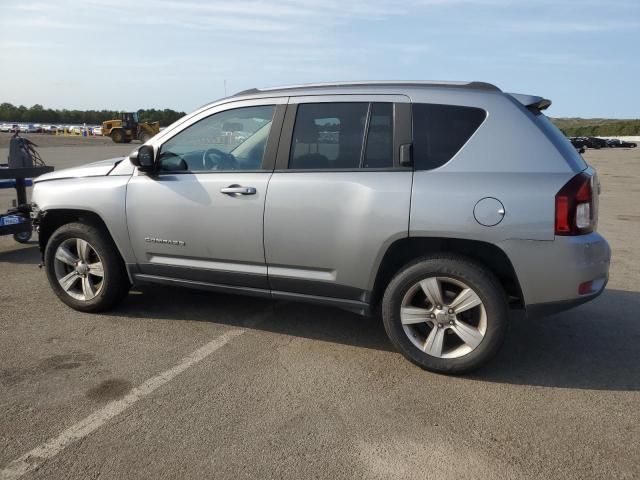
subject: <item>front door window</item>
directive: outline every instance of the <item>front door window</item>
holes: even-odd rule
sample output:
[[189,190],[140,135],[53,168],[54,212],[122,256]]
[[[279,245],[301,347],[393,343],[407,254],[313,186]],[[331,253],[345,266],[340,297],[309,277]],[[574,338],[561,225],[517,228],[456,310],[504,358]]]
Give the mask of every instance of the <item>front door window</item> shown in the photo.
[[262,169],[262,163],[275,109],[273,105],[231,109],[214,114],[195,123],[179,133],[162,145],[159,157],[160,172],[189,171],[193,172],[212,171],[256,171]]

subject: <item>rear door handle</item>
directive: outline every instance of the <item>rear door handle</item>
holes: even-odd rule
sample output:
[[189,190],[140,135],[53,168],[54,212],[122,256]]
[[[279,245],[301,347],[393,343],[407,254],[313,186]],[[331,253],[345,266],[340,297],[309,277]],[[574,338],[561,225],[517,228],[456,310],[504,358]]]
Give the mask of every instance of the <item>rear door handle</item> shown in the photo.
[[233,184],[227,187],[221,189],[220,192],[224,194],[233,195],[239,194],[240,195],[252,195],[256,194],[256,188],[252,187],[247,187]]

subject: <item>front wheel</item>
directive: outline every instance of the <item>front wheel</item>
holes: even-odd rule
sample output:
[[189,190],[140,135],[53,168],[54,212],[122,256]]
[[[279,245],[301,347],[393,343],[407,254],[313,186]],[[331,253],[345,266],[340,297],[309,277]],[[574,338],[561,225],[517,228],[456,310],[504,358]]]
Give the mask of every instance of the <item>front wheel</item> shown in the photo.
[[104,311],[116,305],[129,292],[130,284],[122,259],[107,232],[95,226],[82,223],[71,223],[61,227],[52,234],[45,249],[45,267],[48,278],[54,292],[65,304],[79,311],[90,312]]
[[116,129],[111,132],[110,136],[113,142],[116,143],[124,143],[126,139],[125,138],[125,134],[123,130],[121,129]]
[[409,360],[425,369],[440,373],[459,374],[477,369],[495,355],[503,341],[508,325],[508,308],[505,294],[499,282],[491,272],[479,265],[462,257],[444,256],[421,259],[407,266],[394,277],[385,291],[382,304],[382,315],[385,329],[393,345]]

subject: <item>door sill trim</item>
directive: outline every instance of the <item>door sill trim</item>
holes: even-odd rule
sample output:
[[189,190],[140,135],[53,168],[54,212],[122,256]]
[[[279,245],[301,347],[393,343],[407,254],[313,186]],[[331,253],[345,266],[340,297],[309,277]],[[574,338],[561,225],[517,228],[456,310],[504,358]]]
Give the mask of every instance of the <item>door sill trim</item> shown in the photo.
[[278,291],[273,291],[262,289],[246,287],[224,285],[190,280],[179,279],[154,275],[137,273],[133,273],[133,279],[135,284],[159,284],[184,287],[223,293],[245,295],[284,300],[332,306],[356,313],[363,316],[369,316],[371,312],[370,304],[360,301],[318,296],[306,294]]

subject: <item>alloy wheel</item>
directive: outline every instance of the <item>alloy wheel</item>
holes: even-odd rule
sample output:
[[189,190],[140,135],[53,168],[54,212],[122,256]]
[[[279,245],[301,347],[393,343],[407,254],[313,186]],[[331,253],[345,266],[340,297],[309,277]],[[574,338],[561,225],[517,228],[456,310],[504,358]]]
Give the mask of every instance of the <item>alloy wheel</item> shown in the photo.
[[437,276],[423,279],[413,285],[404,295],[400,309],[400,317],[403,329],[410,341],[419,349],[429,355],[439,358],[459,358],[475,350],[483,340],[487,329],[487,313],[482,301],[476,292],[462,281],[447,277]]
[[63,241],[56,250],[54,261],[54,270],[59,284],[68,295],[78,300],[89,301],[98,295],[103,287],[104,279],[104,270],[102,261],[93,246],[83,239],[77,238],[70,238]]

